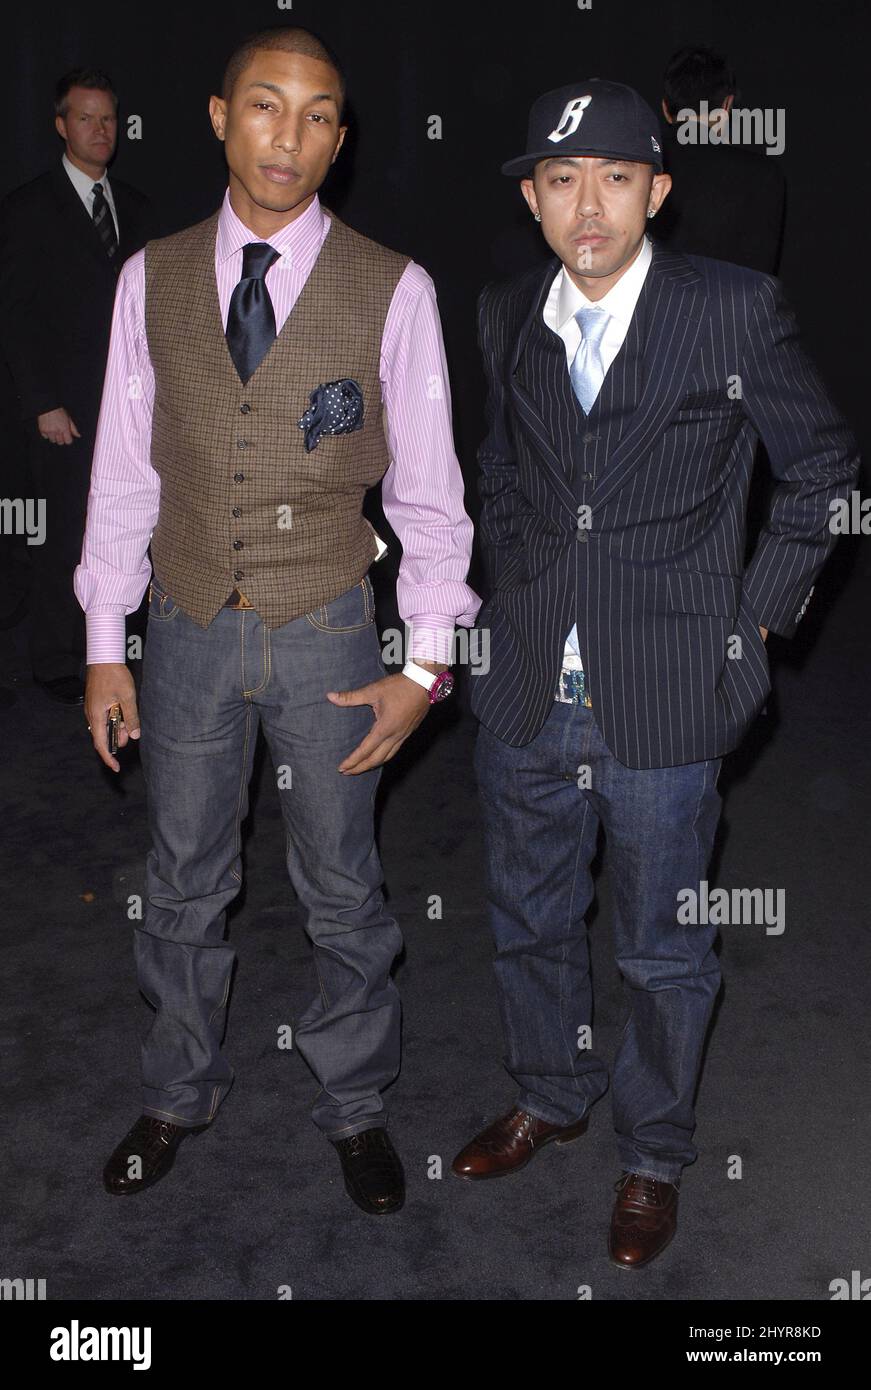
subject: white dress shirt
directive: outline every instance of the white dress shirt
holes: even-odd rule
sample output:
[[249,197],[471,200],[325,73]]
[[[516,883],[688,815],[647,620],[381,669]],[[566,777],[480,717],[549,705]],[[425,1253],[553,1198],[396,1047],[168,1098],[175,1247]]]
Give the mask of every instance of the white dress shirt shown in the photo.
[[61,162],[92,221],[93,219],[94,196],[93,189],[95,183],[100,183],[115,226],[116,237],[120,244],[120,233],[116,209],[106,170],[98,181],[72,163],[64,152]]
[[[587,298],[561,266],[553,281],[543,311],[545,325],[563,339],[569,370],[581,342],[581,330],[574,316],[579,308],[596,306],[608,312],[611,318],[601,342],[600,352],[606,375],[623,343],[652,258],[652,244],[645,235],[640,250],[631,264],[612,288],[600,300],[592,301]],[[579,650],[577,629],[575,624],[567,637],[563,662],[563,670],[582,670]]]

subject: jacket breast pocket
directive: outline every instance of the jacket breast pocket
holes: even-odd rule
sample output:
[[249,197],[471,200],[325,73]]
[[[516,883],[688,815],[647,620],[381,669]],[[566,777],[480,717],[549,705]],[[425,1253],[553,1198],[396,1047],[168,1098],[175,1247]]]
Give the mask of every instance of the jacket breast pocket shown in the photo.
[[680,400],[677,409],[672,417],[672,421],[698,423],[713,420],[720,420],[724,422],[740,412],[740,402],[730,398],[725,389],[721,388],[687,391]]
[[681,399],[680,406],[716,406],[729,403],[729,398],[726,392],[720,387],[713,388],[688,389]]

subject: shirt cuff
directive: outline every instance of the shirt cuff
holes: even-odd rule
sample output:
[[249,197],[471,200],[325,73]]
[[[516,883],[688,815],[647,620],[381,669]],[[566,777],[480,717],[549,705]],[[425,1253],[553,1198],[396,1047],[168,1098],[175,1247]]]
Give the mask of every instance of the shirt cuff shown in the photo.
[[105,663],[126,664],[126,617],[124,613],[86,613],[87,665]]
[[452,619],[433,617],[422,617],[406,623],[410,633],[407,653],[408,659],[434,662],[446,665],[452,664],[455,658],[454,641],[456,622]]

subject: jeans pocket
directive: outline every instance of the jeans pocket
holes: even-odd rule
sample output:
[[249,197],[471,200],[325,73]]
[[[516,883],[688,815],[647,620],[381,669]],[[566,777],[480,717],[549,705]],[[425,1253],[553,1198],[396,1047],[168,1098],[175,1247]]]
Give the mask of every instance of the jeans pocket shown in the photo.
[[167,621],[177,616],[180,608],[168,594],[159,580],[153,575],[149,585],[148,596],[148,618],[160,621]]
[[325,604],[305,614],[309,623],[319,630],[337,633],[359,631],[374,623],[375,611],[373,587],[367,573],[358,583]]

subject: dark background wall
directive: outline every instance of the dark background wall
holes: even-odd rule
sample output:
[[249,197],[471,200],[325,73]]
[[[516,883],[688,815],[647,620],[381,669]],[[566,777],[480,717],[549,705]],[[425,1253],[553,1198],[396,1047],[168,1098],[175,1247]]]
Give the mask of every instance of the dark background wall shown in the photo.
[[[213,212],[226,186],[223,153],[208,122],[207,97],[219,89],[225,59],[242,36],[282,20],[314,28],[336,49],[348,72],[352,130],[321,197],[354,226],[413,257],[429,270],[437,285],[452,376],[457,445],[469,485],[474,479],[474,452],[482,433],[483,384],[475,344],[475,298],[483,282],[521,269],[546,250],[513,181],[499,174],[499,162],[523,150],[528,104],[539,92],[583,76],[608,77],[634,85],[658,110],[661,72],[670,53],[685,42],[703,41],[728,53],[741,86],[737,105],[785,108],[786,148],[779,158],[789,185],[785,243],[780,272],[821,372],[861,439],[871,427],[864,309],[868,299],[865,207],[869,173],[866,79],[869,25],[863,0],[829,0],[825,3],[682,0],[648,5],[636,0],[597,0],[585,11],[573,0],[539,0],[523,6],[480,0],[407,5],[398,0],[297,0],[290,10],[262,2],[179,6],[154,0],[148,7],[36,3],[15,8],[5,30],[7,65],[0,95],[0,122],[8,137],[0,153],[0,194],[41,172],[63,148],[53,129],[52,92],[56,76],[75,64],[95,64],[110,72],[121,98],[118,152],[110,170],[145,191],[156,202],[165,233]],[[142,140],[126,138],[126,117],[142,116]],[[443,119],[443,139],[427,138],[427,120],[433,113]],[[470,511],[477,511],[472,486],[467,487]]]

